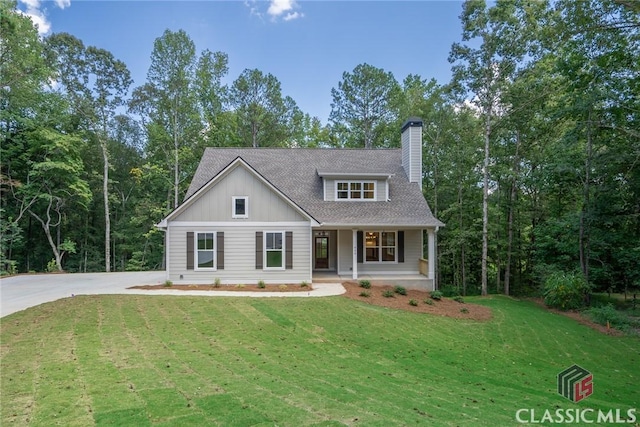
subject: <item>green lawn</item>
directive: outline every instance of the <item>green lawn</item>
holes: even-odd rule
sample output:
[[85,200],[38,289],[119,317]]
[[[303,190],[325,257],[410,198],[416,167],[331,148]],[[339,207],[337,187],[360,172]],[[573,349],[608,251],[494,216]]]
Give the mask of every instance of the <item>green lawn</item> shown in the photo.
[[[125,426],[249,426],[418,425],[441,426],[516,426],[515,411],[520,408],[549,409],[563,408],[626,409],[640,406],[640,338],[605,336],[560,315],[550,314],[533,304],[500,297],[466,300],[491,306],[495,315],[491,322],[478,323],[379,308],[343,298],[218,298],[147,296],[81,296],[47,304],[2,318],[1,343],[1,425],[62,426],[120,425]],[[576,405],[556,393],[556,374],[574,363],[594,373],[594,394]]]

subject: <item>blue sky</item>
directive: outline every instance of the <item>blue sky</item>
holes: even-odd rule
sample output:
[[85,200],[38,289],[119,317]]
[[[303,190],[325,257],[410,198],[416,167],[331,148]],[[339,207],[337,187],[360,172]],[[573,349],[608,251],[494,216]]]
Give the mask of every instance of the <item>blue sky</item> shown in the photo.
[[155,1],[19,0],[18,8],[31,15],[43,34],[67,32],[81,39],[86,44],[106,49],[128,65],[134,81],[132,88],[145,82],[154,40],[166,30],[185,30],[194,42],[198,53],[206,49],[225,52],[229,58],[229,73],[224,81],[230,85],[244,69],[256,69],[272,74],[281,82],[283,95],[292,97],[303,111],[319,118],[326,124],[331,108],[331,89],[338,86],[344,72],[351,72],[358,64],[367,63],[391,72],[400,83],[409,74],[417,74],[426,79],[434,78],[440,83],[448,83],[451,73],[447,58],[452,43],[461,40],[461,26],[458,18],[462,9],[462,1],[305,1],[301,0],[241,1]]

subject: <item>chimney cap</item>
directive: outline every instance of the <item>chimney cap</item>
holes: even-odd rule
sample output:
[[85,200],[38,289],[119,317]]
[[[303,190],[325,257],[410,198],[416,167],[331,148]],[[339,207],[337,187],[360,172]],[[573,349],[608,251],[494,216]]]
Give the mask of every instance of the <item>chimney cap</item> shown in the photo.
[[404,132],[407,128],[412,127],[421,127],[423,126],[423,122],[421,118],[417,117],[410,117],[403,125],[400,132]]

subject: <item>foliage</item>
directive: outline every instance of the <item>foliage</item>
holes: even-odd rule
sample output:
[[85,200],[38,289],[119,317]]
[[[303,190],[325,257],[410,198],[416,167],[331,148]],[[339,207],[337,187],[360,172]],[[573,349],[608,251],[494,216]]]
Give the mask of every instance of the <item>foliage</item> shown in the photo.
[[543,294],[544,296],[544,301],[547,306],[557,308],[563,310],[570,310],[579,308],[585,305],[588,296],[590,292],[590,288],[584,279],[581,274],[560,272],[553,272],[545,281]]
[[623,330],[627,330],[631,327],[640,328],[640,322],[637,318],[635,321],[623,312],[615,308],[613,304],[608,304],[596,307],[591,307],[582,312],[592,320],[598,324],[610,326],[617,329]]
[[266,285],[264,281],[263,280],[259,280],[257,284],[257,287],[261,289],[267,288],[266,287]]
[[382,296],[386,298],[393,298],[395,295],[393,291],[389,290],[386,290],[382,292]]
[[329,119],[332,129],[343,146],[350,147],[376,148],[381,147],[397,146],[398,142],[394,133],[390,139],[387,129],[397,121],[397,112],[395,106],[401,90],[392,73],[365,63],[356,66],[352,72],[344,72],[337,88],[331,90],[332,101]]
[[173,282],[171,280],[167,280],[162,284],[166,287],[171,287],[173,286]]
[[401,286],[395,286],[394,288],[394,292],[400,295],[407,295],[407,289]]
[[464,307],[460,309],[460,312],[465,314],[469,313],[469,312],[468,308]]
[[282,284],[278,286],[279,290],[282,291],[286,291],[288,288],[289,287],[285,284]]
[[369,280],[360,280],[359,282],[359,286],[365,289],[369,289],[371,288],[371,284]]
[[305,281],[303,281],[300,283],[300,287],[304,288],[308,288],[309,287],[309,283]]
[[464,303],[464,301],[463,297],[458,295],[459,296],[454,296],[452,299],[457,302],[462,303]]
[[408,301],[409,305],[414,306],[418,306],[418,301],[415,299],[411,299]]
[[435,290],[430,292],[430,298],[437,301],[441,300],[443,296],[442,292],[438,290]]
[[432,305],[431,306],[435,304],[433,299],[427,298],[426,297],[423,302],[428,305]]
[[219,278],[215,278],[214,281],[214,287],[219,288],[221,285],[221,279]]
[[370,297],[370,295],[371,295],[369,291],[361,291],[359,294],[359,296],[364,297]]

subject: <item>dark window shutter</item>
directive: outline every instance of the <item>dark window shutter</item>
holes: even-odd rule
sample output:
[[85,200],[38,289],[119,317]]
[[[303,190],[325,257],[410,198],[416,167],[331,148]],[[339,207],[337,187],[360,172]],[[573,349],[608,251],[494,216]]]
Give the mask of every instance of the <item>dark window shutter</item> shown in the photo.
[[256,251],[255,268],[258,269],[263,269],[263,232],[258,231],[257,233],[256,231]]
[[398,242],[398,262],[400,263],[404,263],[405,254],[404,247],[404,231],[398,231],[397,234],[398,234],[397,238]]
[[187,232],[186,252],[187,260],[187,267],[186,265],[187,270],[193,270],[194,268],[194,233],[192,232]]
[[357,234],[357,262],[359,263],[363,263],[363,231],[358,231]]
[[218,232],[217,235],[217,269],[224,269],[224,232]]
[[285,269],[293,269],[293,237],[291,231],[287,231],[285,234]]

